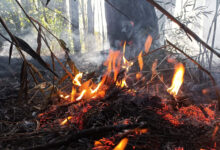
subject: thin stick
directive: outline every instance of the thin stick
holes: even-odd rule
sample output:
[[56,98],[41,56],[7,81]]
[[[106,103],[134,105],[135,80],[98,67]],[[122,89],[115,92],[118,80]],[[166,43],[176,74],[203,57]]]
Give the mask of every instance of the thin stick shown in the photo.
[[218,109],[220,112],[220,94],[217,88],[217,84],[214,78],[210,72],[203,67],[197,62],[188,55],[182,50],[177,47],[169,41],[167,40],[166,40],[169,45],[170,45],[178,51],[182,53],[184,55],[196,65],[209,76],[212,82],[215,87],[214,89],[215,89],[216,94],[218,101]]
[[212,52],[220,58],[220,53],[219,53],[216,51],[206,43],[195,33],[185,25],[179,21],[167,11],[163,8],[157,3],[153,0],[145,0],[150,3],[163,13],[165,15],[172,21],[175,23],[181,28],[188,34],[192,37],[197,41],[201,43],[201,44]]

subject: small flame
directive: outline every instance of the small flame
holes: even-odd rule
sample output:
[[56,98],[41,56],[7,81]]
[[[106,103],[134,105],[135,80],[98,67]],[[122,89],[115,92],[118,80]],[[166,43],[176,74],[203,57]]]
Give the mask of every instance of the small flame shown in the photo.
[[68,121],[69,120],[73,117],[71,116],[69,116],[61,122],[60,125],[65,125]]
[[107,74],[110,74],[112,71],[114,74],[114,81],[116,81],[118,74],[120,70],[121,62],[120,51],[114,51],[110,50],[109,55],[107,59],[104,64],[106,67],[107,65]]
[[136,75],[136,79],[138,80],[142,77],[142,73],[138,72]]
[[116,86],[123,88],[126,87],[127,89],[128,86],[126,82],[126,79],[125,78],[121,80],[123,81],[118,81],[116,82]]
[[145,52],[148,53],[152,43],[152,37],[149,35],[146,40],[145,43]]
[[76,101],[77,101],[81,100],[86,92],[86,90],[83,90],[80,95],[81,96],[77,97]]
[[143,67],[143,61],[142,54],[142,50],[138,56],[138,60],[140,71],[142,71]]
[[175,66],[175,71],[174,76],[172,80],[172,84],[170,88],[167,89],[167,90],[171,95],[175,96],[177,95],[180,88],[182,84],[184,79],[184,75],[185,69],[182,63],[180,63]]
[[71,100],[72,102],[75,101],[76,90],[73,86],[72,88],[71,95]]
[[104,83],[106,79],[106,76],[104,76],[98,85],[93,91],[91,88],[91,93],[93,94],[97,92],[99,89]]
[[113,150],[124,150],[126,148],[128,141],[128,139],[127,138],[123,138],[120,142]]
[[122,68],[126,69],[126,72],[128,72],[130,67],[133,66],[133,62],[129,62],[125,57],[126,41],[123,46],[123,63]]
[[81,84],[79,80],[81,80],[83,73],[78,73],[75,77],[73,81],[73,84],[79,86],[81,86]]

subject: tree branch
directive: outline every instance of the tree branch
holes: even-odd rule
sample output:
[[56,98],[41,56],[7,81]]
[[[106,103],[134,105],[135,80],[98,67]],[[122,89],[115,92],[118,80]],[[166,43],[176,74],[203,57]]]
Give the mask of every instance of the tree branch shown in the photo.
[[214,78],[210,72],[203,67],[201,65],[188,55],[182,50],[177,47],[169,41],[167,40],[166,40],[168,44],[174,48],[178,51],[182,53],[184,55],[196,65],[209,76],[212,82],[215,87],[214,89],[215,89],[216,94],[218,101],[218,109],[220,112],[220,94],[217,87],[217,84]]
[[197,41],[201,43],[201,44],[212,52],[220,58],[220,53],[219,53],[216,51],[206,43],[195,33],[185,25],[179,21],[167,11],[158,4],[153,0],[145,0],[148,2],[158,9],[159,10],[165,15],[172,21],[175,23],[181,28],[188,34],[192,37]]

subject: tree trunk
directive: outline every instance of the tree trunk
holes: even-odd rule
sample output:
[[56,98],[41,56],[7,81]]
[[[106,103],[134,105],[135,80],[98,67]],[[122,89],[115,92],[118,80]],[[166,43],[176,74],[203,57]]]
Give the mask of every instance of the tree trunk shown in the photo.
[[81,51],[80,37],[79,24],[79,4],[78,0],[75,1],[73,0],[68,1],[70,2],[70,15],[71,21],[73,25],[71,26],[73,34],[74,51],[76,53],[80,53]]
[[88,0],[87,3],[88,1],[87,8],[87,13],[88,17],[87,15],[88,19],[88,33],[90,34],[94,34],[94,10],[92,8],[92,0]]

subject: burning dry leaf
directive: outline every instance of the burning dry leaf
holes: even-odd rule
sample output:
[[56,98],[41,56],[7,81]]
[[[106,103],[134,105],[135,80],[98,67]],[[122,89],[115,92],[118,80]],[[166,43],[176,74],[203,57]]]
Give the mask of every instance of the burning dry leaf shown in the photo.
[[143,69],[143,60],[142,53],[143,53],[142,50],[138,56],[138,60],[140,71],[144,70]]
[[153,40],[151,35],[149,35],[146,40],[145,43],[145,52],[148,53],[152,43],[152,39]]
[[125,138],[121,140],[120,143],[112,150],[124,150],[126,148],[128,141],[128,140],[129,139]]

